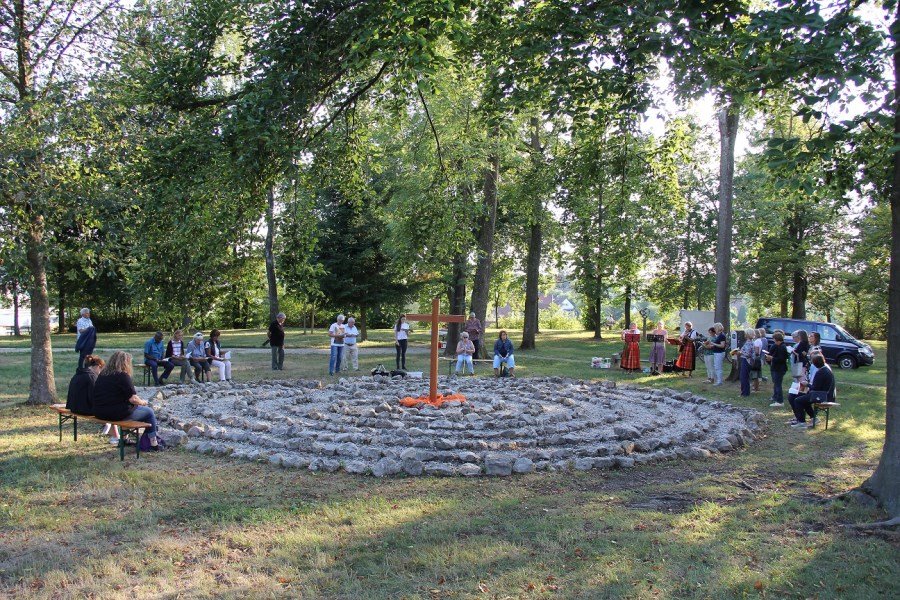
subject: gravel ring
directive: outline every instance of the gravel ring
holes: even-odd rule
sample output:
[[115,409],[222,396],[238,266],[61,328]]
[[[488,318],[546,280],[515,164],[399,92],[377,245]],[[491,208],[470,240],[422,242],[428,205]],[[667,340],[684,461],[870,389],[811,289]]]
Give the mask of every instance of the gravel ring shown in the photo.
[[480,377],[440,378],[439,393],[462,393],[468,402],[451,404],[439,409],[426,405],[408,409],[399,405],[400,398],[428,396],[428,380],[376,378],[342,378],[328,385],[312,380],[210,383],[202,386],[171,385],[139,392],[151,400],[161,426],[160,435],[169,443],[207,454],[236,457],[315,471],[386,475],[502,476],[545,470],[578,470],[625,468],[679,458],[705,458],[746,446],[758,436],[766,417],[757,411],[703,398],[688,392],[645,388],[608,381],[583,381],[554,377],[502,379]]

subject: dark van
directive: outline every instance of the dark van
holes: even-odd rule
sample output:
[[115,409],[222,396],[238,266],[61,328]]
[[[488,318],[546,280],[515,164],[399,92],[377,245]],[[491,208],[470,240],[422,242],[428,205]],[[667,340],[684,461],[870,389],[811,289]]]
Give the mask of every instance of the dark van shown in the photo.
[[771,342],[772,332],[779,329],[785,332],[785,342],[790,345],[794,343],[790,333],[799,329],[803,329],[809,333],[815,331],[821,335],[821,346],[827,362],[848,369],[872,365],[874,360],[874,352],[870,346],[856,339],[837,324],[795,319],[768,317],[764,317],[757,320],[756,328],[765,328],[767,339]]

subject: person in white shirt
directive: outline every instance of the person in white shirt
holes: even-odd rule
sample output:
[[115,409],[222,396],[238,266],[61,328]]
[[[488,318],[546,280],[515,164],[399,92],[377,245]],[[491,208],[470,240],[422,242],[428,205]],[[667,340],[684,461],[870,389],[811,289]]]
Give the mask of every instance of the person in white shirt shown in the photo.
[[339,314],[336,318],[336,322],[331,325],[329,329],[328,334],[331,339],[331,351],[329,365],[329,375],[333,376],[336,371],[340,371],[346,331],[346,327],[344,323],[345,315]]
[[208,358],[212,367],[219,368],[219,381],[231,381],[232,377],[232,366],[230,358],[230,353],[223,353],[219,342],[220,332],[218,329],[213,329],[210,333],[210,339],[206,343],[204,347]]
[[406,370],[405,360],[408,343],[408,335],[410,327],[406,319],[406,315],[401,315],[398,320],[394,328],[395,332],[396,360],[396,368]]
[[354,317],[349,317],[345,326],[344,347],[344,357],[342,363],[342,370],[348,370],[351,365],[354,371],[358,371],[358,351],[357,338],[360,332],[356,326]]

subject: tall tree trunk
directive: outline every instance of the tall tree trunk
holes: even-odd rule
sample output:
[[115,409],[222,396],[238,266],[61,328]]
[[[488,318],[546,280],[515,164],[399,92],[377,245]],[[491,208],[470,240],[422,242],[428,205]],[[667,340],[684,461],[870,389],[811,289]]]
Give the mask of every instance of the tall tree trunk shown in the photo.
[[737,106],[733,104],[720,111],[718,116],[720,135],[720,179],[716,257],[716,291],[715,320],[725,325],[726,331],[730,331],[730,281],[732,248],[733,206],[733,185],[735,158],[735,144],[739,118]]
[[268,202],[266,212],[267,231],[264,248],[267,285],[267,295],[269,307],[269,321],[272,323],[279,312],[279,306],[274,254],[274,231],[275,227],[274,218],[275,199],[274,190],[270,187],[267,191]]
[[15,280],[12,285],[13,299],[13,307],[14,311],[13,318],[13,332],[16,337],[21,336],[21,332],[19,316],[20,307],[18,293],[19,295],[19,288],[18,284]]
[[[489,168],[485,169],[483,189],[486,210],[480,221],[478,231],[477,259],[470,308],[483,325],[485,323],[489,296],[493,257],[493,248],[498,202],[497,188],[499,176],[499,153],[495,144],[493,153],[489,158]],[[491,128],[490,137],[497,144],[499,136],[499,126]],[[487,356],[483,344],[480,351],[483,356]]]
[[632,321],[631,315],[632,297],[632,290],[630,284],[627,284],[625,290],[625,304],[624,309],[625,323],[625,327],[629,328]]
[[[449,314],[459,315],[465,313],[466,293],[466,256],[460,252],[453,255],[452,266],[452,283],[448,292],[450,308]],[[456,345],[459,340],[459,335],[462,330],[463,323],[447,323],[447,343],[444,354],[450,356],[456,356]]]
[[792,293],[792,307],[791,318],[796,319],[806,319],[806,303],[808,292],[808,281],[802,269],[796,269],[792,275],[793,292]]
[[[897,354],[900,343],[900,153],[894,152],[893,157],[892,187],[890,195],[892,227],[890,273],[889,277],[886,397],[886,418],[885,441],[879,463],[873,475],[863,484],[863,488],[874,496],[892,518],[900,517],[900,358]],[[891,35],[894,46],[893,59],[895,92],[893,100],[895,140],[900,134],[900,4],[898,4],[894,22],[891,28]]]
[[[523,334],[519,349],[535,349],[535,338],[538,328],[539,277],[542,248],[542,236],[543,202],[539,191],[532,200],[531,227],[526,262],[526,281]],[[542,152],[539,135],[539,121],[537,117],[531,117],[530,124],[532,129],[531,142],[535,172],[539,168],[542,157]]]
[[49,327],[49,299],[44,254],[42,249],[44,220],[42,215],[32,214],[33,221],[29,229],[26,244],[26,259],[32,278],[29,288],[31,303],[31,371],[29,404],[51,404],[57,400],[54,375],[52,350]]

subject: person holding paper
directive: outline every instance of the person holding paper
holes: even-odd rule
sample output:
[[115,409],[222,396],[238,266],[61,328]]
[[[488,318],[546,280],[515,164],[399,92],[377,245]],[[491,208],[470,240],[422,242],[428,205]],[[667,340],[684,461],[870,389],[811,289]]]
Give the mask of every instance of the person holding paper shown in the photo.
[[[826,363],[822,353],[813,354],[811,359],[816,368],[815,376],[807,392],[798,396],[793,400],[792,405],[796,421],[790,426],[797,428],[815,427],[816,421],[813,405],[818,402],[833,402],[835,397],[835,381],[833,373]],[[811,419],[810,423],[805,422],[807,414]]]
[[219,340],[220,332],[218,329],[213,329],[210,333],[210,339],[206,343],[204,347],[208,358],[212,367],[219,368],[219,381],[231,381],[232,375],[232,367],[230,357],[230,352],[222,352]]

